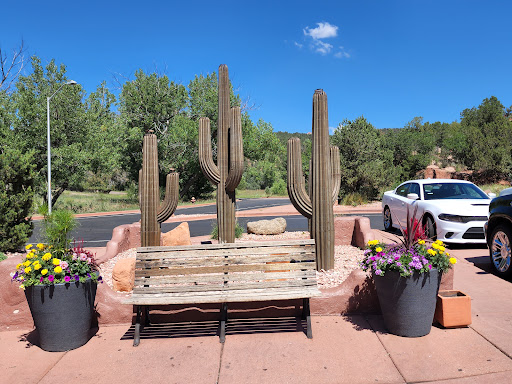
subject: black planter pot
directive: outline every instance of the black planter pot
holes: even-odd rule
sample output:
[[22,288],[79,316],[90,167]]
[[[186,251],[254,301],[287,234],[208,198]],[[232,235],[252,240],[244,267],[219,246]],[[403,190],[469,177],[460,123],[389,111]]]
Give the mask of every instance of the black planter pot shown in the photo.
[[396,335],[408,337],[418,337],[426,335],[430,333],[435,311],[436,301],[442,274],[437,269],[433,269],[428,273],[421,274],[416,271],[411,277],[401,277],[398,271],[388,271],[382,276],[373,275],[379,301],[385,324],[389,332]]
[[94,312],[94,303],[98,284],[89,279],[84,283],[77,282],[73,283],[57,284],[49,286],[38,285],[26,287],[25,293],[34,322],[39,335],[40,347],[45,350],[53,352],[71,350],[86,344],[90,337],[90,330]]

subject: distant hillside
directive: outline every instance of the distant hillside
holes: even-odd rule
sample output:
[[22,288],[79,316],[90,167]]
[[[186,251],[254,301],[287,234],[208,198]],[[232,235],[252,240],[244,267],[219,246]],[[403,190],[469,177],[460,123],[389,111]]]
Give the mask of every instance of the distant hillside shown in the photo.
[[310,140],[312,139],[312,135],[307,133],[292,133],[286,132],[279,131],[275,132],[275,134],[280,141],[285,145],[286,145],[289,138],[294,137],[298,137],[301,141],[303,144],[306,139]]

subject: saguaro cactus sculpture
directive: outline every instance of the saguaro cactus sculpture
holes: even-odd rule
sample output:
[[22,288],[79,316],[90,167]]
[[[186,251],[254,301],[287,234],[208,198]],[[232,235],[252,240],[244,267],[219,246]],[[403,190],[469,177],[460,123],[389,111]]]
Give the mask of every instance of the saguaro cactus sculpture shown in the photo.
[[160,224],[166,220],[173,214],[177,207],[179,192],[179,174],[175,172],[171,172],[167,175],[166,182],[166,189],[165,198],[162,204],[160,204],[157,140],[156,135],[151,131],[144,136],[143,147],[143,160],[142,169],[139,173],[139,194],[141,214],[141,246],[159,246],[161,230]]
[[288,169],[287,186],[290,199],[293,205],[299,212],[310,220],[310,236],[316,240],[317,268],[326,270],[334,268],[334,221],[332,205],[338,194],[340,183],[339,148],[329,146],[329,134],[327,102],[327,97],[323,90],[316,90],[313,97],[312,149],[309,184],[310,195],[306,192],[305,179],[302,172],[301,151],[300,139],[292,138],[288,140]]
[[217,166],[213,161],[211,145],[210,119],[202,117],[199,121],[199,158],[201,168],[204,174],[212,183],[217,185],[217,215],[219,243],[233,243],[235,239],[235,215],[236,205],[235,190],[241,179],[243,172],[243,152],[240,107],[230,108],[230,85],[227,65],[220,65],[218,73],[218,111],[217,144]]

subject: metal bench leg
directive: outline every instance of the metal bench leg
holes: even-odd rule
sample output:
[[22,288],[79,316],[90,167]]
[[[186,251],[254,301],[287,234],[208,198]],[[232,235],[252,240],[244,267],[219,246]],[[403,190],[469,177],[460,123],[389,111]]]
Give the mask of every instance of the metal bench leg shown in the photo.
[[149,326],[151,325],[150,318],[150,313],[149,315],[150,308],[149,306],[145,306],[145,312],[144,317],[145,321],[144,322],[144,326]]
[[140,343],[141,318],[141,314],[142,310],[141,306],[136,306],[136,313],[137,313],[136,317],[136,321],[134,335],[134,339],[133,346],[135,347],[139,345]]
[[223,343],[225,342],[226,327],[227,317],[227,303],[223,303],[221,309],[221,314],[220,327],[219,334],[220,338],[220,342]]
[[305,319],[307,323],[307,335],[308,339],[312,339],[312,335],[311,318],[310,311],[309,298],[304,298],[303,301],[303,306],[302,319]]

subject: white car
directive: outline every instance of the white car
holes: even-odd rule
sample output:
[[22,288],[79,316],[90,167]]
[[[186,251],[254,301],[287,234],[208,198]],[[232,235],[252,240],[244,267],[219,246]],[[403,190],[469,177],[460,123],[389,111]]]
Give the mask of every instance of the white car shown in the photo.
[[385,192],[382,200],[384,227],[387,232],[393,228],[400,229],[400,224],[405,230],[406,226],[407,209],[411,218],[417,205],[418,209],[416,215],[418,219],[422,218],[423,227],[427,236],[432,239],[438,239],[448,243],[480,243],[485,244],[484,225],[488,218],[489,204],[495,194],[487,194],[471,182],[452,179],[422,179],[409,181],[400,185],[394,190]]

